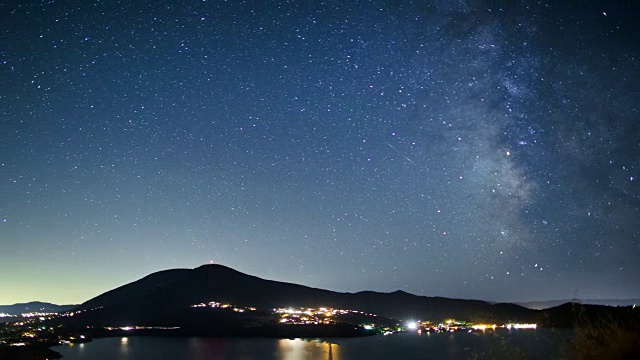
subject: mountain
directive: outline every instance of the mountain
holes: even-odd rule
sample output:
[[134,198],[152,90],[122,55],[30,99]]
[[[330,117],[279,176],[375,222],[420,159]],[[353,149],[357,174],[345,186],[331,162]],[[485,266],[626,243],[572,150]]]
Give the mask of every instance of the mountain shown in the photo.
[[481,319],[530,320],[535,312],[520,306],[511,304],[492,304],[478,300],[466,300],[419,296],[400,291],[385,293],[366,291],[354,293],[342,293],[294,284],[268,280],[245,274],[221,265],[205,265],[194,269],[177,269],[158,272],[139,280],[102,294],[80,305],[77,310],[86,310],[96,308],[143,308],[147,311],[160,311],[164,309],[174,309],[211,301],[220,301],[266,309],[285,307],[314,307],[329,306],[342,309],[352,309],[398,319],[422,319],[439,318],[443,316],[458,318]]
[[570,299],[563,300],[556,300],[538,301],[520,302],[516,304],[530,309],[539,310],[546,309],[558,306],[563,304],[572,302],[576,303],[593,305],[616,306],[632,306],[635,304],[640,305],[640,299]]
[[58,313],[66,311],[78,306],[79,305],[58,305],[50,303],[34,301],[34,302],[23,303],[19,303],[11,305],[0,305],[0,313],[3,313],[13,315],[19,315],[23,313],[37,312],[46,313]]
[[193,269],[176,269],[157,272],[93,298],[77,307],[73,322],[89,326],[123,326],[133,324],[178,325],[185,327],[201,327],[206,316],[218,316],[208,321],[228,323],[239,321],[238,313],[232,321],[225,314],[191,308],[192,305],[214,301],[265,310],[260,319],[243,314],[244,322],[262,324],[268,319],[272,309],[289,307],[298,308],[314,308],[325,307],[354,310],[400,320],[440,320],[452,318],[478,322],[533,322],[537,317],[537,312],[517,305],[509,304],[493,304],[478,300],[466,300],[419,296],[400,291],[389,293],[366,291],[354,293],[342,293],[289,283],[268,280],[245,274],[221,265],[206,265]]
[[[378,323],[385,319],[442,321],[449,318],[479,323],[503,324],[511,322],[534,323],[544,326],[572,326],[574,322],[575,307],[569,304],[543,311],[529,309],[519,305],[503,303],[493,304],[483,301],[419,296],[400,291],[389,293],[366,291],[351,293],[336,292],[289,283],[268,280],[245,274],[221,265],[206,265],[193,269],[176,269],[157,272],[93,298],[73,309],[74,314],[59,321],[71,327],[101,329],[105,327],[129,327],[133,326],[178,327],[184,335],[269,335],[300,336],[299,327],[296,333],[286,332],[297,327],[278,325],[279,317],[272,312],[277,308],[313,308],[328,307],[378,315]],[[213,302],[232,304],[240,308],[254,307],[258,311],[236,312],[207,307],[197,308],[192,305]],[[601,313],[601,307],[595,306],[587,309],[588,313]],[[316,325],[308,336],[320,336]],[[352,326],[340,330],[344,335],[354,330]],[[616,317],[627,316],[615,313]],[[333,329],[330,335],[337,334]]]

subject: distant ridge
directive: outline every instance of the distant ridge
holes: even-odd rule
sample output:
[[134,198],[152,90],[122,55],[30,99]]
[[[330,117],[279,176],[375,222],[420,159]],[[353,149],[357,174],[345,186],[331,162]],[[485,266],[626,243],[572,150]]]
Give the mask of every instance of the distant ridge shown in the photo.
[[35,312],[52,313],[64,312],[78,306],[79,305],[59,305],[45,302],[33,301],[34,302],[11,304],[13,305],[0,305],[0,313],[3,313],[13,315],[19,315],[23,313]]
[[566,299],[562,300],[533,301],[523,302],[519,302],[515,304],[517,304],[530,309],[537,310],[541,310],[559,306],[566,303],[576,303],[594,305],[600,305],[617,307],[620,306],[632,306],[635,304],[640,305],[640,299]]

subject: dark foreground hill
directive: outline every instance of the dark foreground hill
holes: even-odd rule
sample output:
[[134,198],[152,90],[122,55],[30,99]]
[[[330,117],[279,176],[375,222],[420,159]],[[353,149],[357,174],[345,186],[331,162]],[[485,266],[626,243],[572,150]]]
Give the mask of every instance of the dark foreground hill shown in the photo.
[[[478,300],[467,300],[419,296],[400,291],[385,293],[367,291],[355,293],[342,293],[294,284],[267,280],[245,274],[221,265],[207,265],[192,269],[177,269],[158,272],[105,293],[82,304],[75,309],[75,315],[66,319],[68,325],[99,328],[106,326],[176,326],[189,333],[224,334],[241,334],[253,333],[264,336],[264,331],[274,332],[277,321],[271,309],[290,307],[297,308],[313,308],[326,307],[354,310],[400,320],[423,320],[440,321],[449,318],[479,323],[497,323],[524,322],[550,326],[571,324],[572,306],[567,306],[539,311],[512,304],[493,304]],[[212,301],[232,304],[242,307],[255,307],[257,311],[238,313],[227,311],[213,311],[209,308],[192,308],[193,305]]]

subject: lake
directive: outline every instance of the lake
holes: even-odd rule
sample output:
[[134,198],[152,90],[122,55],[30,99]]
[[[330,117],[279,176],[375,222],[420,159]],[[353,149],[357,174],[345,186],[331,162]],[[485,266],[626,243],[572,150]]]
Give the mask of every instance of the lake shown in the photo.
[[404,333],[391,335],[354,338],[302,339],[250,338],[125,337],[96,339],[92,342],[70,346],[59,346],[52,348],[64,356],[64,360],[90,359],[95,360],[141,360],[146,359],[220,360],[233,359],[256,360],[271,359],[275,360],[320,359],[342,360],[361,359],[371,360],[396,358],[401,359],[422,359],[427,358],[460,359],[510,358],[543,359],[557,358],[564,344],[572,336],[569,330],[538,329],[534,330],[507,330],[499,329],[495,331],[488,330],[484,332],[427,333],[420,335],[416,333]]

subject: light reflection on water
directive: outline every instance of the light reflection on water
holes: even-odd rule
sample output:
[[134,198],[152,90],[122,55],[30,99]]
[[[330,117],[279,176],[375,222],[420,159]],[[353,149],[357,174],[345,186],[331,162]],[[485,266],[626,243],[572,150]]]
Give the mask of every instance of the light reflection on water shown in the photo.
[[62,360],[79,360],[83,359],[100,360],[144,360],[148,359],[221,360],[241,359],[246,360],[296,360],[300,359],[321,360],[384,359],[395,358],[412,359],[431,358],[454,359],[483,358],[503,358],[505,354],[534,359],[546,359],[556,357],[563,341],[567,339],[571,333],[546,329],[531,330],[507,332],[509,331],[474,333],[401,334],[360,338],[338,338],[319,340],[259,338],[197,338],[155,337],[101,338],[89,343],[72,346],[61,346],[53,348],[64,356]]
[[283,360],[314,359],[318,359],[341,360],[340,356],[339,345],[328,342],[318,340],[316,341],[308,341],[300,339],[278,339],[278,351],[277,358]]
[[186,353],[182,355],[184,359],[203,360],[233,359],[240,358],[249,360],[258,359],[291,360],[306,359],[329,360],[340,360],[340,346],[334,343],[319,340],[289,339],[279,339],[257,338],[248,339],[238,338],[189,338]]
[[120,338],[120,349],[119,353],[120,355],[120,359],[128,359],[129,351],[129,345],[128,347],[129,340],[127,337],[124,337]]

